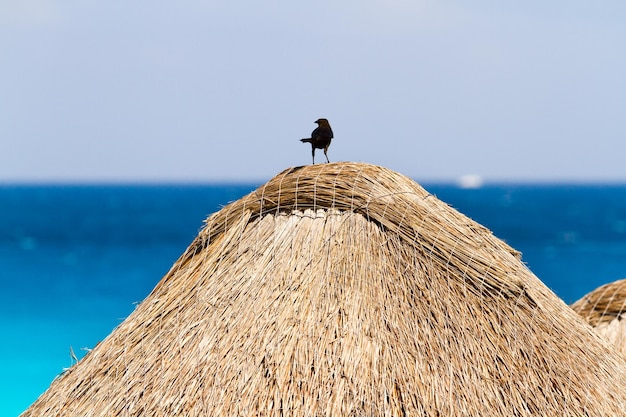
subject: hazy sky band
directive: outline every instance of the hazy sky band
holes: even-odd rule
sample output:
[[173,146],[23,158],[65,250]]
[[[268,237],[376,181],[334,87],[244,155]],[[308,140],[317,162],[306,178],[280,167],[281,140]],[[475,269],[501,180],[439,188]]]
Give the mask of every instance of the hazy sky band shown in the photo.
[[356,1],[301,3],[289,2],[186,1],[164,5],[151,2],[91,2],[27,0],[0,4],[0,181],[193,181],[267,179],[288,166],[310,164],[310,149],[297,140],[308,135],[319,117],[329,118],[336,136],[328,153],[331,161],[361,161],[382,165],[422,180],[447,180],[474,173],[493,180],[625,180],[626,110],[626,2],[528,1],[515,4],[491,1]]

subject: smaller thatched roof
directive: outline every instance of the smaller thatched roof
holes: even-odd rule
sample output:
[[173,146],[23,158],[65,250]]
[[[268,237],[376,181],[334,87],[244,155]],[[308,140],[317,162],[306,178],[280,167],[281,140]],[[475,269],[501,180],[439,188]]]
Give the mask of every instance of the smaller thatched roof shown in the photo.
[[574,303],[571,307],[589,323],[593,326],[598,333],[609,341],[626,358],[626,278],[601,286]]

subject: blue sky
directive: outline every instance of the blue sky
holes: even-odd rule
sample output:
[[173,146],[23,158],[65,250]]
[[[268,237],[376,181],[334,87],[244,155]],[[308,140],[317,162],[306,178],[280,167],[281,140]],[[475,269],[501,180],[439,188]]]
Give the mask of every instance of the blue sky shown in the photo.
[[626,2],[614,0],[592,2],[579,0],[506,2],[489,1],[373,0],[320,1],[315,3],[234,1],[120,2],[23,0],[0,3],[0,182],[27,181],[263,181],[287,167],[310,163],[310,146],[297,140],[309,135],[317,118],[328,117],[336,135],[329,151],[330,161],[360,161],[381,165],[423,181],[454,179],[466,174],[478,174],[491,181],[626,181]]

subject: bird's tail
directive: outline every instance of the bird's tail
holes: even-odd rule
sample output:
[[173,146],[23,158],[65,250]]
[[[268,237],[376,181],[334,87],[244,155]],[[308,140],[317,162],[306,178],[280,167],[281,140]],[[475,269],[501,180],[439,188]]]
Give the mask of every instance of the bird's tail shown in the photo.
[[304,138],[299,140],[302,142],[305,143],[312,143],[312,139],[310,138]]

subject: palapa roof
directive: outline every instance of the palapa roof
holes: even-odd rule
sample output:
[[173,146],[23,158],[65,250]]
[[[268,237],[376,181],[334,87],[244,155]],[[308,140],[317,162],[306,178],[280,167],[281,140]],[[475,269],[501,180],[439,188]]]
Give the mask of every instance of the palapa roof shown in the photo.
[[466,416],[619,416],[626,415],[626,366],[624,361],[576,314],[539,281],[520,260],[520,255],[484,228],[431,195],[411,179],[381,167],[357,163],[333,163],[287,169],[256,190],[209,217],[199,235],[152,292],[121,325],[51,386],[23,416],[203,416],[207,415]]
[[587,321],[600,335],[604,337],[626,358],[626,279],[622,279],[599,287],[574,303],[571,307]]

